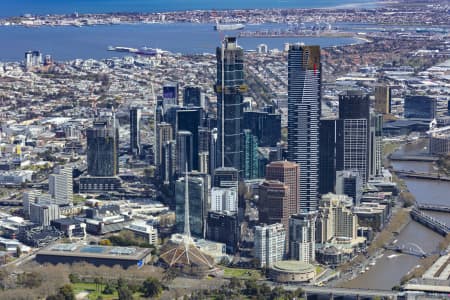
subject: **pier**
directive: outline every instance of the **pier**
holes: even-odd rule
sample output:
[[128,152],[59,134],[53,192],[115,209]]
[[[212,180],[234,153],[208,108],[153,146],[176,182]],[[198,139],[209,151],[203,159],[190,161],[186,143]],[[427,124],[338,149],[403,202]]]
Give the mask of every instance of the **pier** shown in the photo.
[[413,208],[410,213],[411,217],[414,221],[418,222],[427,227],[440,234],[444,236],[447,236],[450,232],[450,227],[446,224],[428,215],[421,211],[417,208]]
[[450,213],[450,206],[445,205],[433,204],[417,204],[416,207],[421,210],[429,211],[433,211]]

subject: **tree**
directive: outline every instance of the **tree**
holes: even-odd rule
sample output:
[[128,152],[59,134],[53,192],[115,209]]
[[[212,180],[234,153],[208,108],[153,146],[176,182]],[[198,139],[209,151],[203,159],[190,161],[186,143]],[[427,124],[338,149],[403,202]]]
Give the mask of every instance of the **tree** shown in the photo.
[[18,247],[17,245],[16,250],[16,257],[18,258],[22,255],[22,251],[19,245]]
[[81,282],[81,281],[78,274],[74,273],[70,273],[72,274],[69,274],[69,279],[71,283],[77,283]]
[[162,292],[163,288],[162,284],[156,278],[150,277],[144,281],[142,288],[142,292],[143,292],[145,297],[159,297]]
[[73,289],[71,285],[69,284],[65,284],[67,285],[62,286],[59,290],[58,294],[62,296],[64,300],[75,300],[75,294]]
[[133,300],[133,296],[131,290],[126,286],[122,286],[118,288],[118,292],[119,300]]
[[114,293],[114,288],[108,283],[106,283],[105,288],[103,290],[103,294],[106,294],[110,295]]

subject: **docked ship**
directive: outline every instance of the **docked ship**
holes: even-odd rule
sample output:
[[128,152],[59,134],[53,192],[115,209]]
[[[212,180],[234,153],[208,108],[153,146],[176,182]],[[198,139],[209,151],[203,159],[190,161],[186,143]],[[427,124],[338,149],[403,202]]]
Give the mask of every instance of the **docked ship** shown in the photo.
[[214,24],[214,30],[219,31],[227,31],[242,30],[246,27],[245,26],[244,24],[221,24],[217,22],[215,26]]
[[140,49],[125,47],[117,47],[109,46],[107,51],[124,52],[140,55],[151,56],[155,56],[157,53],[158,55],[158,49],[154,49],[145,47],[140,48]]

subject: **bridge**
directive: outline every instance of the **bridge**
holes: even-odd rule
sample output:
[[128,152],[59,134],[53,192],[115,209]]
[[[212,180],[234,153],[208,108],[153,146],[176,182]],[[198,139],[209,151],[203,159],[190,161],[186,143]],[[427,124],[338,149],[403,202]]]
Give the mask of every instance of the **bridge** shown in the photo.
[[384,246],[384,249],[393,251],[405,254],[416,256],[422,258],[429,256],[432,253],[426,253],[421,247],[414,243],[408,243],[404,245],[392,245],[394,244]]
[[413,208],[410,213],[412,219],[420,223],[438,233],[444,236],[447,236],[450,232],[450,227],[446,224],[428,215],[416,208]]
[[439,158],[435,156],[423,155],[407,155],[395,154],[391,154],[389,157],[390,160],[397,161],[409,161],[428,162],[433,162],[438,160]]
[[450,177],[444,176],[442,176],[438,173],[424,173],[411,171],[401,170],[395,170],[394,172],[401,176],[413,178],[423,179],[434,180],[446,181],[450,181]]
[[433,204],[429,204],[423,203],[425,204],[417,204],[416,207],[421,210],[432,211],[443,212],[450,213],[450,206],[446,205]]
[[397,292],[392,291],[369,289],[340,288],[332,287],[303,286],[293,285],[284,285],[285,290],[295,290],[299,288],[303,290],[305,294],[304,299],[311,299],[312,296],[322,295],[323,296],[329,296],[329,299],[334,299],[334,297],[346,297],[351,296],[357,299],[369,298],[372,299],[376,297],[382,297],[386,299],[397,299]]

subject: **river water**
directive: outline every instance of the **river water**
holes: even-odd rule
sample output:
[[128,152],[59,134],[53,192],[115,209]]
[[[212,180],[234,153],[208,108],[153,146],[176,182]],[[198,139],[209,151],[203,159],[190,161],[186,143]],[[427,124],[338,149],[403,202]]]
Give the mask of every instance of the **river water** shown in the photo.
[[[389,290],[395,285],[399,284],[402,277],[419,264],[419,258],[412,256],[403,254],[392,256],[397,253],[386,251],[384,255],[376,261],[376,265],[371,267],[370,269],[353,280],[344,285],[348,287],[359,288],[367,288]],[[417,202],[421,203],[450,204],[450,182],[445,182],[404,178],[404,180],[409,190],[416,198]],[[418,223],[411,221],[400,233],[397,237],[397,245],[412,243],[416,244],[426,252],[430,252],[435,250],[443,238],[438,234]],[[435,171],[431,163],[421,162],[392,162],[393,167],[398,170],[431,171]],[[405,146],[398,152],[401,152],[413,154],[426,151],[427,143],[424,141],[420,141]],[[426,212],[448,224],[450,223],[450,214],[442,213]]]

